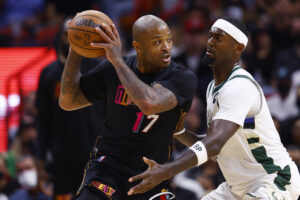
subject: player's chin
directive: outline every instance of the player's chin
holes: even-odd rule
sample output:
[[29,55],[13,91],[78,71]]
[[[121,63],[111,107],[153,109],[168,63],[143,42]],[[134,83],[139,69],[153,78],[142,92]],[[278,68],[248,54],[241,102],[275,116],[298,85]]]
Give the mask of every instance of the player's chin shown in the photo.
[[166,61],[167,60],[161,60],[160,65],[162,68],[168,67],[170,65],[171,61],[170,60]]

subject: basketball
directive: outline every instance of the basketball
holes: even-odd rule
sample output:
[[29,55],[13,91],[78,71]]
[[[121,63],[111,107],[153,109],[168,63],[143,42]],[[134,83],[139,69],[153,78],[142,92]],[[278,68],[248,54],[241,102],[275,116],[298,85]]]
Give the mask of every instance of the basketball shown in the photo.
[[105,55],[105,50],[97,48],[90,46],[90,43],[102,43],[104,42],[98,33],[96,32],[95,27],[100,27],[101,24],[104,23],[111,29],[112,20],[105,14],[101,12],[94,10],[88,10],[77,14],[72,20],[68,27],[68,39],[71,46],[74,51],[80,55],[89,58],[94,58],[99,57]]

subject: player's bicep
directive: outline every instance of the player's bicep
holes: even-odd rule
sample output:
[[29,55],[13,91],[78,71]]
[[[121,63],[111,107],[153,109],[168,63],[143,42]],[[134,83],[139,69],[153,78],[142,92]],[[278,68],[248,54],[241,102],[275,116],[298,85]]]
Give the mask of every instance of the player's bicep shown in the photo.
[[235,133],[240,127],[240,125],[231,121],[219,119],[216,119],[211,123],[208,129],[207,137],[205,137],[202,141],[205,146],[207,150],[208,156],[210,158],[219,154],[221,150],[224,145]]

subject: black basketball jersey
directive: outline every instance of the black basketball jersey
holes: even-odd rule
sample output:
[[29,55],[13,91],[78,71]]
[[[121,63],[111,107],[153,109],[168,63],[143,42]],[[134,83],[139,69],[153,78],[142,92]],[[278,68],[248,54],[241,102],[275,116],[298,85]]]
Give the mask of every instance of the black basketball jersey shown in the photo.
[[189,109],[197,86],[197,78],[190,70],[175,63],[171,62],[170,66],[157,73],[151,74],[143,74],[138,71],[137,66],[137,56],[131,56],[129,57],[124,57],[124,61],[137,76],[141,80],[148,85],[160,84],[174,93],[177,99],[178,105],[174,108],[170,110],[152,115],[144,115],[141,111],[134,103],[134,102],[127,94],[119,79],[117,74],[114,68],[110,62],[106,61],[100,64],[92,71],[83,76],[80,81],[80,86],[83,93],[88,100],[93,103],[102,98],[106,98],[107,105],[106,112],[105,126],[96,145],[100,152],[103,152],[124,161],[128,165],[134,164],[137,168],[139,166],[146,167],[142,160],[143,155],[158,162],[163,163],[169,160],[172,152],[172,138],[181,113],[182,108],[186,113]]

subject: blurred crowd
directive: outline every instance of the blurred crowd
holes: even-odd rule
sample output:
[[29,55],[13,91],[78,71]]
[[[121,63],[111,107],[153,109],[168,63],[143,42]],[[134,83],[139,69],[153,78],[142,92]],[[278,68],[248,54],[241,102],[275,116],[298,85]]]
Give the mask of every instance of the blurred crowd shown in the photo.
[[[165,20],[173,32],[173,43],[172,58],[177,62],[191,69],[198,77],[198,89],[185,123],[186,128],[200,134],[206,133],[206,87],[212,79],[212,70],[200,62],[205,52],[209,29],[213,22],[220,17],[229,16],[243,20],[249,31],[249,43],[242,56],[240,65],[248,70],[262,87],[276,127],[283,143],[300,170],[300,1],[294,0],[134,0],[87,0],[83,1],[63,0],[0,0],[0,46],[47,46],[56,48],[58,59],[45,68],[41,74],[39,90],[31,93],[25,98],[22,117],[17,133],[9,137],[9,151],[0,155],[0,200],[13,199],[53,199],[64,200],[70,199],[80,184],[84,165],[87,160],[97,134],[101,128],[101,120],[104,115],[104,102],[100,102],[97,108],[82,111],[75,113],[67,114],[58,107],[59,82],[68,49],[65,23],[67,17],[72,17],[78,12],[90,9],[100,10],[108,15],[116,24],[121,35],[124,55],[134,54],[131,44],[132,39],[131,26],[138,17],[145,14],[153,14]],[[172,181],[177,194],[177,199],[199,199],[207,193],[217,187],[224,179],[215,161],[209,161],[204,165],[184,172],[176,176]],[[175,150],[174,157],[180,155],[187,147],[174,140]],[[93,67],[99,60],[85,61],[86,71]],[[91,134],[87,136],[86,129],[94,124],[100,124],[87,131]],[[92,110],[100,109],[100,116],[96,116]],[[68,178],[70,186],[61,183]],[[74,166],[79,166],[78,171],[72,170]],[[72,173],[77,176],[71,181]]]

